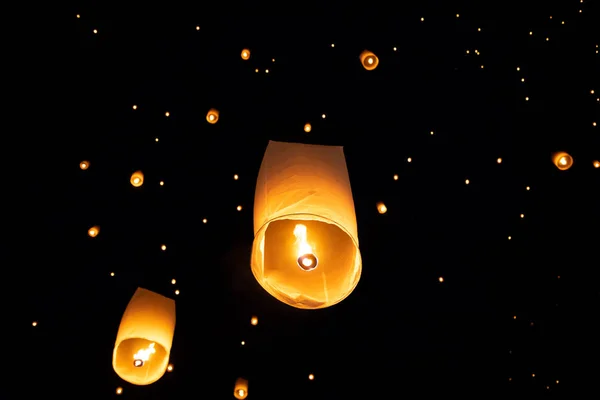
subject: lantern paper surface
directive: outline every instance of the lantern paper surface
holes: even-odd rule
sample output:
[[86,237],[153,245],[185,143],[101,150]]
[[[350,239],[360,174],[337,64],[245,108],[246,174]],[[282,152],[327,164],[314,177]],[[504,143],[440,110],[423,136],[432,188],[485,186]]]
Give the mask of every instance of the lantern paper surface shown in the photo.
[[142,288],[138,288],[129,303],[121,320],[113,353],[113,367],[115,371],[123,380],[136,385],[147,385],[155,382],[162,377],[167,368],[173,339],[175,324],[175,301],[153,292]]
[[[259,283],[266,291],[279,300],[293,307],[304,309],[317,309],[331,306],[343,300],[354,290],[360,278],[362,263],[358,245],[357,226],[354,205],[345,158],[342,147],[313,145],[270,141],[261,164],[256,187],[254,209],[254,239],[251,262],[252,272]],[[313,254],[316,267],[312,270],[301,267],[301,255],[308,252]]]
[[238,378],[236,381],[234,388],[234,397],[239,400],[242,400],[246,398],[248,394],[248,382],[247,380],[242,378]]

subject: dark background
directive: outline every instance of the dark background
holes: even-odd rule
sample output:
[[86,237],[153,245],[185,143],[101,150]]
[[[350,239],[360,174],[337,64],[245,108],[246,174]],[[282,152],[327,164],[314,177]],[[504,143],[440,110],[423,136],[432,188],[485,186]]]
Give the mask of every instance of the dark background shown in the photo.
[[[599,203],[600,171],[592,166],[600,156],[599,100],[598,2],[483,2],[423,1],[392,4],[232,3],[126,4],[115,8],[100,1],[58,10],[40,27],[29,49],[21,100],[27,99],[21,128],[27,158],[10,175],[23,177],[16,211],[7,208],[6,219],[19,221],[11,249],[19,255],[9,266],[18,281],[5,282],[15,293],[8,308],[18,310],[18,335],[28,343],[16,358],[25,363],[13,372],[30,382],[10,399],[57,393],[67,398],[112,397],[121,385],[124,399],[231,399],[236,377],[249,378],[249,399],[427,398],[432,395],[568,397],[580,390],[597,390],[600,223]],[[279,302],[259,287],[250,270],[254,184],[268,140],[344,145],[356,208],[363,274],[356,290],[343,302],[326,310],[298,310]],[[177,299],[177,321],[171,359],[175,369],[153,385],[137,387],[121,380],[112,370],[111,357],[120,318],[136,288],[140,286]],[[552,152],[568,151],[575,159],[572,169],[560,172],[551,162]],[[366,48],[379,56],[380,66],[372,72],[362,68],[358,56]],[[136,169],[145,172],[143,187],[133,188],[128,179]],[[210,126],[204,117],[211,107],[220,110],[220,122]],[[100,225],[100,235],[92,240],[86,233],[91,225]],[[375,203],[382,200],[390,211],[378,215]],[[252,50],[250,61],[239,58],[243,47]],[[83,159],[92,164],[85,172],[77,167]],[[257,327],[249,324],[252,314],[260,318]],[[313,124],[311,133],[302,132],[306,122]]]

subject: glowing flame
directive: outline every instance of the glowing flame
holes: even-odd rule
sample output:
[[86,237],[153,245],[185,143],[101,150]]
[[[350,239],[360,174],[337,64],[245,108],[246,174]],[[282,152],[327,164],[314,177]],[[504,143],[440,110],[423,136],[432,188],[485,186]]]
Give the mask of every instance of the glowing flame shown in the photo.
[[313,251],[312,246],[309,245],[307,241],[307,230],[306,226],[301,224],[297,224],[294,230],[294,234],[296,238],[296,243],[295,243],[297,250],[298,264],[304,271],[309,271],[316,268],[317,263],[317,259]]
[[134,354],[133,359],[134,357],[134,365],[138,367],[140,367],[149,359],[150,355],[155,353],[156,351],[155,347],[155,343],[152,343],[146,348],[138,350],[138,352]]

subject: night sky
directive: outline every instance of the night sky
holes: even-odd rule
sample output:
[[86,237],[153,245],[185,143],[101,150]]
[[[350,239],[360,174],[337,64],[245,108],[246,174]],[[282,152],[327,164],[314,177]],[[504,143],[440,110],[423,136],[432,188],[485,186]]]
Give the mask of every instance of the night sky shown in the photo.
[[[248,399],[420,399],[435,395],[572,398],[582,390],[592,390],[587,398],[597,398],[600,279],[600,45],[598,1],[477,2],[427,1],[403,3],[319,4],[202,3],[109,5],[94,1],[65,9],[39,33],[29,55],[38,61],[23,90],[33,96],[23,120],[29,162],[21,168],[24,200],[14,247],[20,256],[11,268],[19,280],[18,323],[27,342],[21,372],[31,383],[14,396],[58,394],[70,398],[177,399],[233,399],[234,383],[239,376],[248,380]],[[261,287],[250,270],[254,197],[258,172],[269,141],[343,146],[354,199],[363,267],[358,287],[340,304],[317,310],[300,310],[278,301]],[[112,368],[112,353],[122,315],[138,286],[176,301],[176,324],[170,358],[172,369],[152,385],[136,386],[121,379]],[[358,56],[367,49],[380,60],[374,71],[364,68]],[[555,152],[566,152],[574,163],[563,171],[552,161]],[[143,171],[144,185],[135,188],[129,181],[134,171]],[[218,123],[207,123],[209,109],[219,110]],[[87,234],[93,226],[101,228],[95,238]],[[379,201],[388,209],[379,214]]]

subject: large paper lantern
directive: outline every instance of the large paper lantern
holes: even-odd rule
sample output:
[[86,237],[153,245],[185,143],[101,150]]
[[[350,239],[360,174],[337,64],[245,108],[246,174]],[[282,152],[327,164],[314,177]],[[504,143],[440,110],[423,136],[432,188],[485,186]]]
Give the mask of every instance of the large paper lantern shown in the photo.
[[379,61],[379,60],[377,56],[373,53],[371,51],[365,50],[360,55],[360,59],[361,63],[366,70],[373,70],[378,67]]
[[235,383],[234,388],[234,397],[239,400],[242,400],[246,398],[248,394],[248,382],[247,380],[242,378],[238,378]]
[[252,272],[259,283],[266,291],[279,300],[293,307],[304,309],[317,309],[331,306],[343,300],[353,291],[359,281],[362,265],[358,244],[357,227],[354,205],[345,159],[342,147],[300,144],[269,141],[258,176],[254,204],[254,239],[251,261]]
[[115,371],[123,380],[136,385],[147,385],[155,382],[162,377],[167,369],[173,339],[175,324],[175,301],[153,292],[142,288],[138,288],[129,303],[121,320],[113,353],[113,367]]
[[144,176],[142,172],[143,171],[137,171],[133,173],[130,178],[130,183],[135,187],[141,187],[143,184],[144,180]]
[[572,156],[565,152],[560,151],[562,152],[557,152],[552,155],[553,162],[558,169],[561,170],[566,170],[570,168],[573,164],[573,160]]

